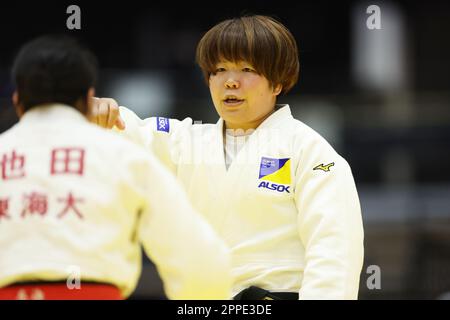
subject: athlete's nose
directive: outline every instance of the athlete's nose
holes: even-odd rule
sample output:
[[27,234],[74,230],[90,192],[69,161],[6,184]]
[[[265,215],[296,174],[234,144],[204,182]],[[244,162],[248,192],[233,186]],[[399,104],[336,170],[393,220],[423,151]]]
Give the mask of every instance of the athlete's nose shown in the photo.
[[225,87],[228,89],[238,89],[240,85],[239,81],[231,77],[227,79],[225,83]]

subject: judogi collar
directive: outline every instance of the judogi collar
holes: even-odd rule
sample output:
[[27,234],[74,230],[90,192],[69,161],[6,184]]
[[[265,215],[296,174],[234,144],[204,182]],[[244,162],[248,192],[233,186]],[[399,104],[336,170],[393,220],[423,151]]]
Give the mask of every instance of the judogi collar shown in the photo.
[[21,124],[30,123],[36,124],[42,122],[55,124],[60,123],[65,123],[73,121],[76,122],[88,122],[87,118],[83,114],[73,107],[67,105],[61,104],[49,104],[45,105],[34,107],[26,112],[21,118],[20,121]]

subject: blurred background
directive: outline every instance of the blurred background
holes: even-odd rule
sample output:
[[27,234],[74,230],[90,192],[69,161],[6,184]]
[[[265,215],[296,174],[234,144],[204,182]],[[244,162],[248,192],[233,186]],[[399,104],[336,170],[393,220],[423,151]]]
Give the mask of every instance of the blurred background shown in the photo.
[[[114,98],[143,117],[158,115],[179,118],[191,117],[195,121],[216,122],[218,117],[210,100],[209,92],[195,63],[195,47],[203,33],[219,21],[243,14],[263,14],[275,17],[287,26],[296,38],[300,49],[301,72],[299,82],[289,94],[279,98],[279,103],[289,103],[295,116],[322,134],[351,165],[360,196],[365,229],[365,263],[361,276],[360,299],[450,299],[450,2],[440,1],[401,2],[395,1],[300,1],[296,4],[262,0],[254,1],[195,3],[146,3],[129,1],[119,4],[112,2],[40,2],[32,4],[0,4],[0,133],[11,127],[17,120],[9,99],[13,90],[10,80],[10,68],[14,55],[23,43],[43,33],[66,33],[81,39],[99,58],[101,72],[97,95]],[[131,299],[164,299],[160,280],[151,262],[146,260],[138,287]],[[66,8],[75,3],[81,8],[81,30],[68,30]],[[381,29],[369,29],[372,13],[366,13],[370,4],[380,7]],[[379,267],[381,280],[379,288],[373,288],[373,269]]]

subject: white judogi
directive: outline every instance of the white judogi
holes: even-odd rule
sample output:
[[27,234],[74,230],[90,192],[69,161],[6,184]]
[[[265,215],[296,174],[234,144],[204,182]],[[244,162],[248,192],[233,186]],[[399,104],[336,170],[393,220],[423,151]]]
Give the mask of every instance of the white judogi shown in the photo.
[[299,292],[300,299],[357,299],[360,274],[363,262],[363,228],[358,196],[351,170],[347,162],[314,130],[292,117],[289,106],[284,106],[269,117],[252,133],[227,170],[224,158],[223,129],[224,123],[221,118],[216,124],[193,124],[190,118],[181,121],[162,118],[149,118],[141,121],[131,110],[122,107],[120,112],[126,123],[125,134],[133,140],[155,151],[160,159],[173,171],[184,186],[194,207],[203,214],[232,249],[234,282],[233,295],[253,284],[274,292]]
[[78,267],[82,281],[104,282],[116,285],[126,298],[134,290],[141,270],[140,242],[157,267],[164,284],[167,296],[172,299],[225,299],[230,296],[231,282],[229,250],[203,218],[193,210],[178,182],[151,154],[120,136],[91,124],[75,109],[60,104],[34,108],[26,113],[16,125],[0,136],[0,288],[16,282],[43,280],[63,280],[75,277]]

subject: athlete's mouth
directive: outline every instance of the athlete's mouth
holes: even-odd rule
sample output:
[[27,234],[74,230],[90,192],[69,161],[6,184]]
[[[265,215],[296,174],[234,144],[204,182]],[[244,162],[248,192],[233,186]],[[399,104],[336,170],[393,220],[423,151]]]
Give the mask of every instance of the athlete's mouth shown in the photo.
[[240,104],[245,100],[233,95],[229,95],[224,98],[226,99],[223,99],[224,103],[230,105],[236,105]]

